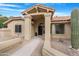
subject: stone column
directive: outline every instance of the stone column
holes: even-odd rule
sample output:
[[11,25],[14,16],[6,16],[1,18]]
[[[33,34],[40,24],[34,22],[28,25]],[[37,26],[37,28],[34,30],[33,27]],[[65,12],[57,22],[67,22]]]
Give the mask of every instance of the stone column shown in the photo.
[[67,39],[71,39],[71,29],[70,24],[66,23],[68,24],[65,24],[65,29],[64,27],[65,31],[65,38]]
[[25,40],[30,40],[31,38],[31,16],[30,15],[26,15],[25,18],[25,28],[24,32],[25,32],[24,36]]
[[44,46],[50,46],[50,42],[51,36],[50,32],[51,30],[51,13],[46,13],[48,14],[44,14],[45,18],[45,39]]

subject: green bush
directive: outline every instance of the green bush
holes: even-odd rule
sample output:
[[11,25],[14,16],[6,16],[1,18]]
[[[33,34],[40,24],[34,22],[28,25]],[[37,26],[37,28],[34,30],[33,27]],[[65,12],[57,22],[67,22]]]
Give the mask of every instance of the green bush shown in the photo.
[[5,26],[3,23],[7,20],[9,19],[6,17],[0,16],[0,28],[6,27]]

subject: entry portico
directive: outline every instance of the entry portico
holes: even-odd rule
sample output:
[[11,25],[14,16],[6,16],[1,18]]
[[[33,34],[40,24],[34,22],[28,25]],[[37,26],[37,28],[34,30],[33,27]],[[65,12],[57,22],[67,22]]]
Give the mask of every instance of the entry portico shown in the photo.
[[[35,5],[37,6],[33,6],[33,7],[22,12],[23,16],[24,14],[25,23],[25,27],[24,31],[25,33],[24,37],[26,40],[30,40],[35,34],[36,32],[37,34],[38,35],[43,35],[45,31],[45,40],[49,40],[51,36],[50,32],[51,30],[51,22],[52,16],[54,13],[54,9],[49,8],[42,5]],[[45,28],[44,29],[44,27],[45,27]]]

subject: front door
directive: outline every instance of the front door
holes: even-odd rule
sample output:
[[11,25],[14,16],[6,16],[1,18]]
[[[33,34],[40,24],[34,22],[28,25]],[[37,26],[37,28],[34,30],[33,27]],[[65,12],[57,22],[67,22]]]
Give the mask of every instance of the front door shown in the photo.
[[43,26],[42,28],[42,26],[38,26],[38,35],[42,35]]

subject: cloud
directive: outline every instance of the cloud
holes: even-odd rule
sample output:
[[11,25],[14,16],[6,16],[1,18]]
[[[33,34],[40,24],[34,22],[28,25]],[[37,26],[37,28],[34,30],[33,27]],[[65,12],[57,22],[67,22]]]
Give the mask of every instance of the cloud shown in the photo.
[[18,9],[6,8],[0,8],[0,10],[7,11],[21,11],[23,9]]
[[4,3],[0,3],[0,6],[4,6],[13,7],[20,7],[20,6],[13,4]]
[[67,12],[55,12],[54,16],[70,16],[71,13]]

